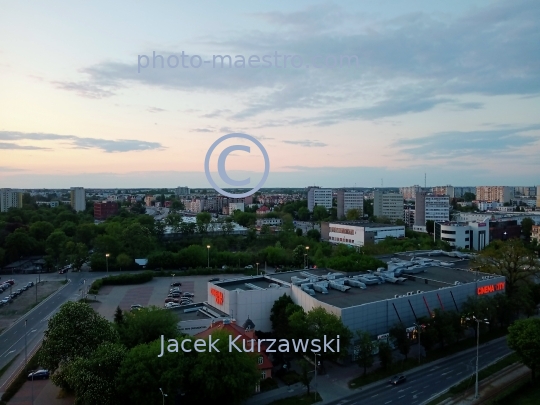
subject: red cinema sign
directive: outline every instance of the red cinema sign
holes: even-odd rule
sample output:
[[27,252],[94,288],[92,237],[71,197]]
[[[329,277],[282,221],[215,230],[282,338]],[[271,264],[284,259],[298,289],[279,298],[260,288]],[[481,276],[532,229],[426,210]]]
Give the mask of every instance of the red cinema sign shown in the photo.
[[505,286],[505,282],[500,282],[500,283],[483,286],[477,288],[477,295],[482,295],[504,290]]
[[210,292],[211,292],[211,295],[215,297],[216,304],[223,305],[224,300],[223,293],[213,288],[212,288]]

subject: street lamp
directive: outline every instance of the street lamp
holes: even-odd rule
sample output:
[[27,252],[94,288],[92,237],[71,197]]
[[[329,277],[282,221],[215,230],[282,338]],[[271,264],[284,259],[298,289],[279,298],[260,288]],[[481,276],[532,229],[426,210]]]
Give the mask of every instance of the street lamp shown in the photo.
[[109,253],[106,253],[106,263],[107,275],[108,273],[108,259],[110,255]]
[[260,263],[256,263],[257,269],[257,274],[258,276],[259,264]]
[[162,389],[163,388],[159,388],[160,391],[162,395],[163,401],[163,405],[164,405],[164,398],[167,397],[167,394],[164,393]]
[[476,318],[474,315],[472,318],[466,318],[467,321],[474,320],[477,324],[477,342],[476,363],[476,373],[475,390],[475,394],[474,398],[477,399],[479,398],[479,381],[478,377],[479,369],[479,327],[480,323],[483,323],[489,325],[489,321],[486,319],[481,320]]
[[315,369],[314,370],[315,376],[314,380],[315,390],[315,402],[317,399],[317,356],[320,356],[320,354],[316,353],[314,353],[314,365]]
[[415,326],[418,336],[418,353],[419,365],[421,361],[421,330],[423,325],[420,325],[416,323],[414,323],[413,326]]
[[209,261],[209,251],[211,246],[209,245],[207,245],[207,249],[208,255],[207,254],[208,259],[208,263],[207,268],[210,268]]
[[306,246],[306,255],[305,253],[306,259],[306,266],[309,270],[309,246]]

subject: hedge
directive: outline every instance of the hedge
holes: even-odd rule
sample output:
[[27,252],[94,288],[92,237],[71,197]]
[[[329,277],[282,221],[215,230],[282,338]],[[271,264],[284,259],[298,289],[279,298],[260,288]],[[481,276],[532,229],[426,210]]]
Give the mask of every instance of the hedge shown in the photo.
[[135,273],[123,274],[101,278],[94,281],[91,286],[88,292],[90,294],[97,294],[100,288],[104,285],[121,285],[140,284],[145,283],[152,280],[154,276],[153,272],[149,271],[145,271],[140,273]]

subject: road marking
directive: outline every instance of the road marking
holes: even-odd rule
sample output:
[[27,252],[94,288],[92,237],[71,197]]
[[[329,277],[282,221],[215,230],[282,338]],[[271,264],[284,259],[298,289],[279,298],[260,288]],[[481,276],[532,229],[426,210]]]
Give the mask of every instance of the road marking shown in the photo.
[[430,385],[427,385],[423,387],[424,389],[428,387]]
[[413,394],[418,391],[416,390],[414,391],[412,391],[411,394]]
[[10,354],[16,351],[14,350],[12,350],[8,352],[4,357],[6,357]]
[[406,396],[404,395],[402,396],[400,396],[399,399],[404,398]]
[[449,379],[453,377],[451,376],[450,376],[445,379]]
[[36,332],[37,330],[38,329],[33,329],[30,333]]
[[391,403],[393,401],[387,401],[389,402],[385,402],[385,405]]
[[461,372],[460,372],[455,375],[459,375],[463,373]]
[[376,394],[372,396],[372,398],[378,396],[380,394]]

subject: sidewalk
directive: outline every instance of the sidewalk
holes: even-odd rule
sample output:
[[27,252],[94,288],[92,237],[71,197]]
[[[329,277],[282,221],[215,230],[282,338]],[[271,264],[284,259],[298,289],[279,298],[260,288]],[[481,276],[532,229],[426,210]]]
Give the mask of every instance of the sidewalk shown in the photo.
[[490,399],[494,398],[499,394],[503,392],[517,382],[530,378],[531,372],[529,368],[519,363],[507,367],[506,368],[479,382],[479,398],[475,399],[475,393],[474,382],[472,383],[473,387],[469,389],[464,393],[456,397],[447,399],[439,404],[450,405],[466,405],[481,404]]

